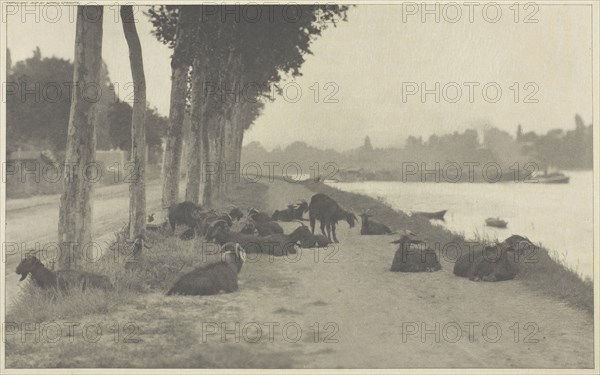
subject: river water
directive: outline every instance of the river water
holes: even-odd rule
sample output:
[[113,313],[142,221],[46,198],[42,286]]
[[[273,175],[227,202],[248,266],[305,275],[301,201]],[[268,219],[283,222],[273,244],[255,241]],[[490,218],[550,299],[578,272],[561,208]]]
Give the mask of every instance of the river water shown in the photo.
[[[419,211],[439,211],[447,208],[445,222],[431,221],[437,225],[441,225],[454,232],[460,233],[469,239],[478,238],[503,240],[513,234],[523,235],[548,249],[553,257],[559,258],[582,276],[593,278],[593,171],[570,171],[565,173],[570,177],[570,182],[566,184],[506,183],[439,183],[368,182],[334,183],[328,184],[340,190],[364,194],[375,198],[381,197],[393,207],[406,212]],[[489,217],[500,217],[508,222],[507,229],[499,229],[486,226],[484,220]]]

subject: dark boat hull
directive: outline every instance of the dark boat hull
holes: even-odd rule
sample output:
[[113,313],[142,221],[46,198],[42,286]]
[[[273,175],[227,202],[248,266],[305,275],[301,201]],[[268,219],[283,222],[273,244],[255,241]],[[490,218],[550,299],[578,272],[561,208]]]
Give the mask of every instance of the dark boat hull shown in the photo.
[[421,216],[426,218],[429,219],[444,220],[445,212],[446,214],[447,210],[442,210],[444,211],[432,212],[414,212],[413,215],[416,216]]
[[495,219],[486,219],[485,222],[487,226],[499,228],[506,228],[508,223],[506,221]]

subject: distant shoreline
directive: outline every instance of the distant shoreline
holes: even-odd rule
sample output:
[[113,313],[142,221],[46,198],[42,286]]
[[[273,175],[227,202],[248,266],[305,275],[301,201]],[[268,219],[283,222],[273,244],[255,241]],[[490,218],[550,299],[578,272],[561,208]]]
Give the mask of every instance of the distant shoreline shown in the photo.
[[[339,182],[367,182],[379,181],[392,182],[415,183],[518,183],[547,184],[540,179],[541,176],[534,176],[522,173],[518,175],[513,170],[505,170],[496,174],[489,175],[475,173],[463,175],[453,174],[455,175],[446,174],[442,171],[418,171],[409,175],[403,174],[399,171],[371,171],[362,169],[358,171],[349,172],[345,170],[340,170],[331,180]],[[593,172],[593,169],[583,169],[576,169],[564,170],[557,173],[564,173],[567,178],[569,172]]]

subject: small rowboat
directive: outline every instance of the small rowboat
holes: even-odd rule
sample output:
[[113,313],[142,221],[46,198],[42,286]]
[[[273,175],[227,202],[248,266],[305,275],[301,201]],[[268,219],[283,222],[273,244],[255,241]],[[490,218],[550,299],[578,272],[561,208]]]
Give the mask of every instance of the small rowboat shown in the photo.
[[553,172],[555,173],[537,174],[533,175],[529,178],[524,180],[524,182],[529,183],[555,184],[564,184],[569,183],[570,179],[569,177],[559,172]]
[[445,212],[446,214],[447,210],[441,210],[443,211],[433,212],[413,212],[414,217],[415,216],[421,216],[431,220],[433,219],[438,220],[444,220]]
[[487,218],[485,221],[486,225],[491,227],[502,228],[506,228],[508,224],[508,222],[498,218]]

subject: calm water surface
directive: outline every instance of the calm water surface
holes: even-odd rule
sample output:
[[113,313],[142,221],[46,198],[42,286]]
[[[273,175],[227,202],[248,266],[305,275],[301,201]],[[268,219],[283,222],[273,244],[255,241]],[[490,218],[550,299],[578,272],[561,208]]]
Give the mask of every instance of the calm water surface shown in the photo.
[[[382,197],[395,208],[406,212],[419,211],[439,211],[447,208],[446,222],[431,221],[437,225],[442,225],[452,231],[463,234],[468,238],[472,238],[476,235],[485,238],[502,240],[513,234],[520,234],[528,237],[535,243],[540,243],[582,275],[591,278],[593,273],[593,172],[589,171],[564,172],[571,178],[569,184],[501,183],[427,183],[373,182],[333,183],[329,185],[345,191],[364,194],[373,197]],[[499,217],[509,222],[507,229],[490,228],[485,225],[484,220],[489,217]]]

